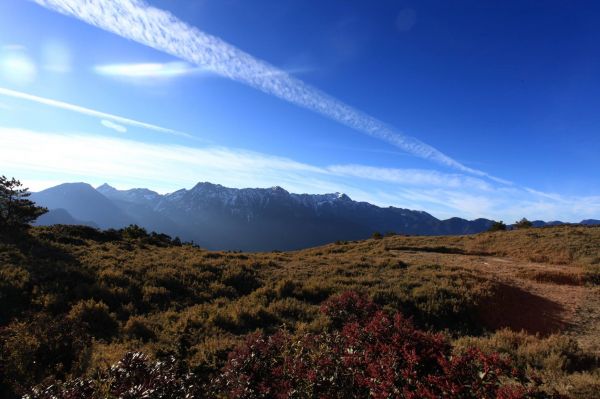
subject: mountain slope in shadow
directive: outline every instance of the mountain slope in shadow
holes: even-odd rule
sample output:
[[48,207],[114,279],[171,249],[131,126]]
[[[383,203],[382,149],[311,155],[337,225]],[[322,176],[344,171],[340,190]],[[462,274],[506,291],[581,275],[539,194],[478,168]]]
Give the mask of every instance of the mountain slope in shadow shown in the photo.
[[[365,202],[358,202],[341,193],[321,194],[298,194],[290,193],[281,187],[236,189],[206,182],[202,182],[190,189],[183,189],[163,195],[144,188],[119,190],[105,183],[96,189],[85,183],[66,183],[31,195],[32,200],[50,209],[50,214],[41,220],[41,224],[73,224],[78,221],[103,228],[119,228],[132,224],[137,224],[149,230],[177,236],[186,241],[191,241],[210,249],[259,251],[300,249],[336,241],[356,240],[370,237],[374,232],[419,235],[457,235],[479,233],[487,230],[493,222],[487,219],[466,220],[458,217],[441,220],[425,212],[393,207],[381,207]],[[536,226],[544,226],[546,222],[536,221]],[[596,221],[590,220],[585,222],[592,224]]]

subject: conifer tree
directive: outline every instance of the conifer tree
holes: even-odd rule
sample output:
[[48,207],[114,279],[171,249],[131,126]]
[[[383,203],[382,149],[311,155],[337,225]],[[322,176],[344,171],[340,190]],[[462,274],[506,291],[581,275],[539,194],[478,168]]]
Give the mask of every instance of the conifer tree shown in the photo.
[[490,227],[489,226],[488,232],[504,231],[508,229],[507,228],[506,224],[502,221],[494,221]]
[[27,227],[40,216],[48,211],[46,208],[38,206],[32,201],[27,198],[31,195],[28,189],[23,187],[22,183],[14,178],[9,179],[3,175],[0,178],[0,230],[5,232],[14,229],[22,229]]
[[527,219],[526,218],[522,218],[522,219],[516,222],[515,223],[515,227],[518,229],[524,229],[533,227],[533,223]]

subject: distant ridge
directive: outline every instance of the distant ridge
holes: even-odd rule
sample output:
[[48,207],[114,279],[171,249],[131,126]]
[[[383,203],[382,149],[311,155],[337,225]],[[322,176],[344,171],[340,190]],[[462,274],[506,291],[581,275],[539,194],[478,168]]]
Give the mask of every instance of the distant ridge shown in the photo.
[[74,218],[81,221],[89,221],[94,223],[101,228],[120,227],[135,223],[135,220],[125,213],[109,199],[96,190],[90,185],[86,183],[66,183],[42,191],[31,195],[31,200],[51,210],[57,209],[63,209]]
[[[144,188],[119,190],[107,184],[95,188],[85,183],[66,183],[31,195],[32,200],[52,210],[49,216],[40,220],[39,224],[74,224],[79,222],[104,228],[119,228],[134,223],[147,229],[179,237],[183,240],[192,241],[206,248],[255,251],[300,249],[340,240],[354,240],[367,238],[377,231],[382,233],[393,232],[404,234],[435,235],[473,234],[487,230],[493,222],[487,219],[466,220],[458,217],[441,220],[425,212],[393,207],[379,207],[366,202],[356,202],[343,193],[317,194],[298,194],[290,193],[281,187],[237,189],[202,181],[190,189],[182,189],[169,194],[162,195]],[[542,221],[535,221],[534,226],[543,226],[549,224]],[[600,221],[588,220],[584,224],[594,224]]]
[[582,221],[581,220],[580,224],[585,225],[600,225],[600,220],[592,219],[587,219]]
[[61,208],[56,208],[58,209],[53,209],[42,215],[36,220],[35,225],[52,225],[56,224],[77,225],[84,225],[97,228],[99,226],[92,222],[87,221],[83,221],[75,219],[69,212]]

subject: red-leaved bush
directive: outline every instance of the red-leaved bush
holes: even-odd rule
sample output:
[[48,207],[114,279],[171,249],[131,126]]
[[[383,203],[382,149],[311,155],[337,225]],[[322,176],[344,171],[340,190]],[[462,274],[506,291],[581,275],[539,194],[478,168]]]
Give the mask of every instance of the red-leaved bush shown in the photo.
[[282,332],[269,336],[255,334],[248,337],[246,343],[232,352],[227,365],[212,387],[214,396],[232,398],[497,398],[508,399],[553,397],[537,390],[535,382],[528,379],[523,371],[513,368],[509,361],[495,354],[488,356],[473,348],[460,356],[452,356],[450,345],[443,335],[416,330],[412,323],[400,314],[388,315],[366,298],[353,292],[348,292],[326,301],[321,310],[331,319],[332,329],[317,335],[309,334],[298,337]]
[[26,398],[35,399],[121,398],[174,399],[182,398],[275,399],[280,398],[333,399],[372,398],[376,399],[401,398],[475,398],[480,399],[561,398],[541,391],[537,387],[539,382],[527,378],[523,370],[515,369],[508,360],[495,354],[487,355],[474,348],[459,356],[452,356],[451,346],[443,335],[420,331],[399,313],[391,315],[382,311],[367,298],[352,292],[348,292],[327,301],[321,308],[331,321],[329,329],[319,334],[293,335],[282,331],[270,336],[255,334],[248,336],[246,342],[231,353],[227,365],[208,385],[173,359],[161,362],[152,361],[142,354],[131,353],[113,367],[90,378],[81,378],[34,389]]

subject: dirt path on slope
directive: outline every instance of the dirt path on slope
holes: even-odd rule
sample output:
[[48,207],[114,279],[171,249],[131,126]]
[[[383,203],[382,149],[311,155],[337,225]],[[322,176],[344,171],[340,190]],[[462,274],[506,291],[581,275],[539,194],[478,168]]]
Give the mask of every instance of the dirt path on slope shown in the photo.
[[572,328],[567,332],[577,339],[581,347],[590,353],[600,356],[600,287],[589,287],[586,293],[583,301],[581,305],[577,310],[576,321]]
[[[467,268],[483,273],[500,283],[499,291],[493,300],[485,306],[483,317],[491,328],[511,327],[513,329],[523,329],[531,333],[546,335],[557,332],[562,332],[575,338],[585,351],[600,354],[600,287],[585,286],[578,280],[581,270],[573,266],[555,265],[518,261],[506,258],[486,257],[477,257],[466,264]],[[539,281],[545,276],[560,276],[548,281]]]
[[584,286],[580,280],[582,269],[571,265],[557,265],[530,262],[501,257],[437,253],[429,251],[420,251],[416,248],[412,250],[394,250],[390,251],[409,263],[424,263],[463,267],[485,278],[491,279],[497,283],[498,290],[488,302],[482,305],[481,316],[488,328],[496,329],[506,327],[516,330],[524,330],[533,334],[547,335],[559,332],[569,335],[576,339],[584,350],[600,355],[600,287]]

